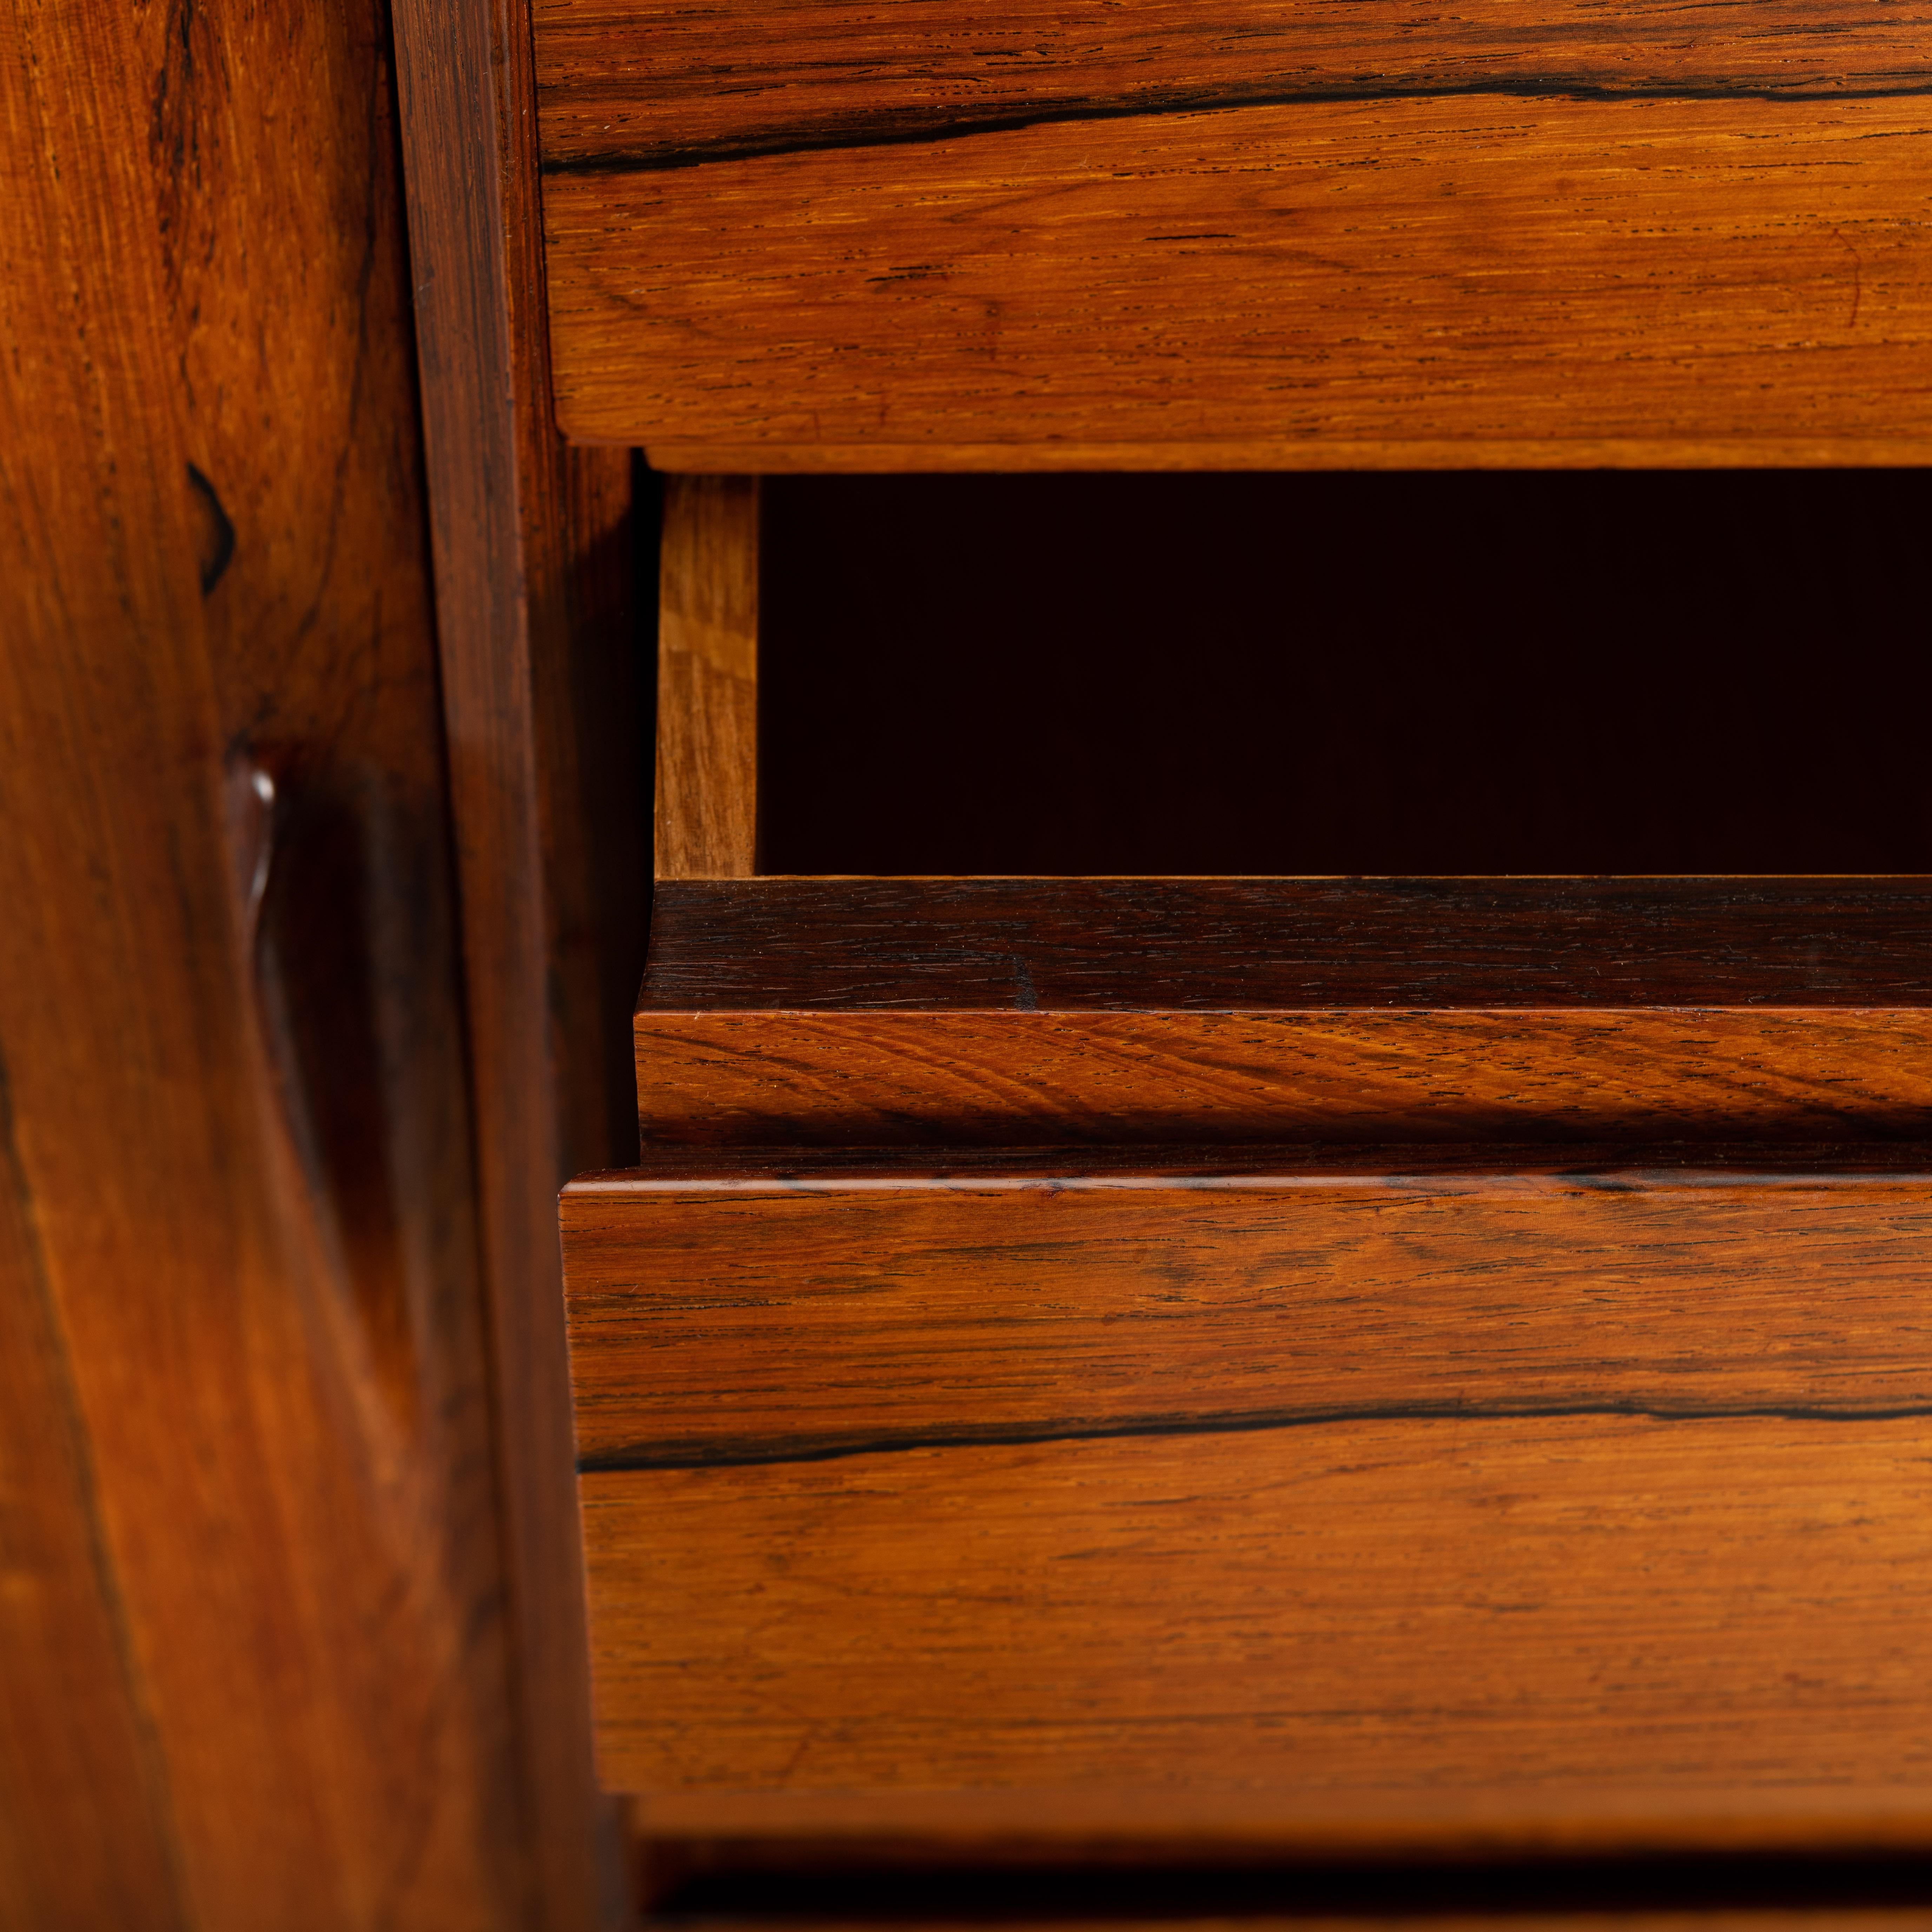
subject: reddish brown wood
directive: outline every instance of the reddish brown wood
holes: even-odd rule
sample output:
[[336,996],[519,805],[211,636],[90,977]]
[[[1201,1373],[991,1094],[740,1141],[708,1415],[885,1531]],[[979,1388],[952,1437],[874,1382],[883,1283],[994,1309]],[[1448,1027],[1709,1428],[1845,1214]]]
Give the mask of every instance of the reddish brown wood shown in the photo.
[[639,1100],[646,1142],[855,1145],[1187,1141],[1916,1138],[1932,1119],[1921,889],[1915,881],[795,880],[664,885],[637,1024]]
[[1850,100],[1521,98],[1494,93],[1228,107],[1210,112],[1064,120],[902,144],[784,152],[671,168],[616,167],[551,175],[544,195],[560,419],[573,437],[642,442],[666,469],[1409,466],[1473,464],[1918,463],[1932,430],[1919,361],[1932,331],[1932,257],[1918,225],[1924,117],[1914,96]]
[[728,1820],[752,1796],[769,1817],[790,1793],[832,1795],[854,1820],[872,1794],[906,1792],[930,1816],[944,1792],[986,1791],[981,1816],[1013,1826],[1035,1795],[1065,1792],[1115,1833],[1220,1814],[1228,1834],[1273,1832],[1286,1844],[1470,1843],[1650,1846],[1932,1839],[1923,1621],[1925,1419],[1850,1423],[1591,1418],[1368,1421],[1309,1429],[902,1451],[808,1463],[595,1474],[584,1479],[602,1764],[606,1780],[644,1795],[685,1793],[675,1814]]
[[[584,605],[578,570],[614,528],[610,475],[573,468],[552,427],[535,204],[534,126],[526,25],[518,10],[413,0],[395,13],[442,675],[463,921],[484,1248],[491,1285],[496,1432],[520,1662],[524,1795],[536,1822],[538,1860],[526,1906],[544,1924],[580,1928],[596,1918],[598,1802],[590,1755],[578,1543],[570,1492],[570,1426],[552,1192],[587,1147],[613,1143],[602,1054],[573,1078],[572,1060],[598,1028],[601,886],[620,922],[635,920],[647,884],[634,838],[630,878],[601,879],[581,847],[585,716],[569,663]],[[614,822],[641,827],[642,804]],[[573,494],[587,527],[572,530]]]
[[1677,15],[1642,0],[1597,9],[1543,4],[1497,14],[1418,15],[1390,0],[1235,0],[1208,10],[1172,0],[1123,8],[1071,10],[1051,0],[1004,0],[996,11],[953,0],[884,10],[841,0],[731,1],[696,12],[651,0],[536,0],[534,13],[544,154],[553,171],[674,166],[752,154],[873,145],[1067,120],[1190,112],[1246,104],[1507,90],[1513,96],[1683,94],[1840,98],[1923,92],[1932,74],[1912,26],[1887,8],[1845,0],[1802,0],[1730,13],[1687,34]]
[[22,2],[0,17],[0,154],[9,219],[0,242],[0,900],[32,914],[0,921],[0,1052],[6,1083],[4,1480],[8,1499],[4,1778],[10,1790],[0,1918],[32,1927],[506,1926],[524,1922],[527,1842],[518,1808],[462,1111],[444,842],[407,360],[388,337],[404,301],[380,14],[197,9],[167,17]]
[[1401,1165],[1372,1151],[1115,1150],[1106,1156],[676,1153],[571,1188],[564,1204],[603,1776],[640,1797],[640,1827],[652,1837],[947,1838],[976,1846],[1166,1840],[1197,1856],[1285,1850],[1923,1844],[1932,1828],[1913,1598],[1931,1389],[1924,1335],[1932,1175],[1912,1150],[1596,1158],[1570,1172],[1469,1147]]
[[688,1160],[574,1183],[562,1205],[580,1460],[590,1470],[788,1460],[884,1448],[1283,1426],[1370,1414],[1482,1415],[1615,1410],[1682,1417],[1768,1412],[1823,1418],[1932,1412],[1932,1166],[1838,1170],[1828,1154],[1768,1173],[1630,1165],[1412,1172],[1366,1150],[1352,1172],[1340,1153],[1317,1165],[1231,1149],[1217,1162],[1178,1151],[1092,1166],[1040,1158],[1003,1168],[989,1155],[960,1174],[934,1174],[917,1156],[814,1169],[808,1155],[705,1174]]
[[0,1593],[0,1905],[14,1923],[56,1932],[110,1924],[170,1929],[188,1924],[163,1764],[148,1720],[104,1535],[100,1502],[46,1260],[37,1240],[8,1114],[0,1172],[0,1522],[4,1522],[8,1587]]
[[760,496],[756,478],[673,478],[667,487],[661,569],[656,800],[656,872],[662,880],[748,878],[758,870],[758,749]]

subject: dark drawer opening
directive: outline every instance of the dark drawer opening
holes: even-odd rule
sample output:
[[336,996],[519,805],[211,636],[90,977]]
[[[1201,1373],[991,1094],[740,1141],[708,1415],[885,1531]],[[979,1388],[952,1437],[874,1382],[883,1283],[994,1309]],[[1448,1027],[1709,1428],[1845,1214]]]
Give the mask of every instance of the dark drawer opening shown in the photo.
[[760,595],[760,868],[767,873],[1365,874],[1907,872],[1932,869],[1932,806],[1923,728],[1932,682],[1917,585],[1932,486],[1918,471],[776,477],[765,483]]

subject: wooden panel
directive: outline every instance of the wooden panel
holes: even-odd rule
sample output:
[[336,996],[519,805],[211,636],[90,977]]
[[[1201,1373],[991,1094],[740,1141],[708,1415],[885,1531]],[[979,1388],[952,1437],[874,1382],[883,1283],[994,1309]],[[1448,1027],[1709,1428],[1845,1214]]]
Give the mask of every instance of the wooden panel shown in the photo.
[[[374,343],[403,299],[379,11],[47,7],[26,0],[0,13],[0,160],[8,214],[0,251],[0,993],[10,1238],[0,1258],[8,1348],[6,1690],[8,1782],[32,1787],[9,1826],[0,1919],[31,1927],[507,1926],[522,1922],[527,1842],[517,1806],[467,1172],[440,812],[406,358]],[[280,944],[289,884],[331,888],[316,912],[356,972],[334,1000],[310,1004]],[[370,781],[388,732],[426,730],[424,749]],[[381,1128],[345,1165],[345,1120]]]
[[754,874],[757,860],[759,492],[754,477],[674,478],[667,484],[661,569],[656,770],[656,874],[664,880],[741,878]]
[[0,1100],[0,1556],[6,1582],[0,1593],[0,1914],[33,1932],[89,1932],[95,1927],[176,1929],[188,1924],[162,1765],[142,1704],[126,1616],[118,1603],[88,1450],[46,1268],[28,1219],[30,1198],[13,1142],[15,1124]]
[[930,1010],[982,1012],[1169,1010],[1757,1006],[1932,1008],[1932,882],[1919,878],[1772,878],[784,879],[669,886],[659,893],[640,1012]]
[[1654,0],[1592,8],[1552,3],[1423,16],[1390,0],[1226,0],[1208,9],[1178,0],[1139,0],[1131,8],[1070,8],[1056,0],[1003,0],[998,10],[948,0],[878,9],[839,0],[728,0],[698,11],[650,0],[537,0],[533,9],[544,152],[551,170],[687,164],[752,154],[905,141],[1040,123],[1343,97],[1507,89],[1513,95],[1684,94],[1838,98],[1924,92],[1932,73],[1916,22],[1860,0],[1754,0],[1684,33],[1681,16]]
[[177,346],[202,608],[226,754],[273,784],[272,848],[256,950],[278,1020],[277,1054],[316,1194],[334,1204],[329,1216],[360,1306],[377,1333],[400,1413],[443,1418],[448,1436],[423,1452],[464,1472],[446,1505],[451,1520],[473,1520],[483,1539],[464,1557],[494,1588],[490,1490],[472,1458],[488,1432],[487,1390],[475,1314],[478,1280],[457,926],[418,427],[398,132],[391,101],[387,14],[365,0],[324,12],[220,4],[136,15],[146,88],[157,106],[146,158],[155,170],[165,294],[161,322]]
[[562,1206],[579,1459],[590,1469],[772,1460],[907,1445],[1275,1426],[1377,1412],[1472,1414],[1594,1409],[1690,1416],[1765,1411],[1841,1417],[1932,1408],[1932,1173],[1498,1171],[1408,1174],[1264,1165],[1246,1154],[1222,1166],[1169,1156],[1166,1172],[1060,1163],[938,1175],[908,1160],[814,1173],[808,1160],[708,1175],[688,1163],[574,1183]]
[[646,1143],[868,1144],[1174,1141],[1916,1138],[1932,1122],[1932,1024],[1918,951],[1922,888],[1911,881],[799,880],[664,887],[637,1024],[639,1101]]
[[1141,1791],[1177,1795],[1170,1817],[1234,1793],[1231,1820],[1266,1812],[1306,1840],[1339,1816],[1400,1844],[1406,1820],[1481,1816],[1498,1844],[1558,1828],[1632,1844],[1749,1834],[1755,1792],[1765,1840],[1800,1808],[1932,1838],[1926,1630],[1928,1422],[1592,1418],[1366,1421],[1245,1433],[920,1450],[808,1463],[591,1474],[584,1482],[602,1760],[607,1780],[639,1792],[772,1793],[1001,1787],[1014,1808],[1032,1791]]
[[902,145],[772,154],[688,168],[603,168],[549,176],[544,199],[560,422],[574,437],[644,442],[661,467],[716,466],[711,444],[746,467],[992,465],[1121,467],[1186,445],[1190,463],[1535,461],[1915,462],[1932,432],[1932,388],[1916,372],[1932,335],[1932,244],[1923,238],[1924,115],[1914,98],[1832,100],[1579,100],[1474,94],[1062,122]]
[[[580,1565],[570,1486],[570,1426],[553,1191],[590,1148],[622,1143],[612,1120],[613,1065],[598,1034],[610,1018],[603,981],[636,938],[646,896],[642,797],[600,764],[596,750],[639,752],[605,735],[625,707],[625,674],[601,676],[584,622],[614,621],[600,589],[621,524],[620,457],[579,467],[561,447],[548,407],[550,378],[537,220],[531,50],[520,10],[442,0],[405,0],[394,10],[445,710],[462,915],[484,1251],[490,1284],[496,1435],[521,1697],[523,1798],[534,1826],[536,1862],[518,1905],[538,1924],[574,1929],[598,1922],[599,1804],[590,1756]],[[615,847],[585,844],[597,800]],[[626,656],[628,639],[593,640]]]

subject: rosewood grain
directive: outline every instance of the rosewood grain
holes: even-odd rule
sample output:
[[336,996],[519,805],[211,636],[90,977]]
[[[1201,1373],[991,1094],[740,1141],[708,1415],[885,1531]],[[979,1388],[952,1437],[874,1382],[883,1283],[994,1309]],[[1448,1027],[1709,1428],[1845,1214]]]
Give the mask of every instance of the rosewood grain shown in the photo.
[[661,880],[748,878],[757,870],[759,489],[755,477],[672,478],[666,484],[661,569],[656,800],[656,872]]
[[834,1797],[849,1822],[891,1817],[893,1798],[984,1791],[1011,1820],[1036,1794],[1073,1793],[1120,1834],[1154,1810],[1172,1821],[1225,1800],[1232,1820],[1272,1816],[1284,1840],[1400,1846],[1443,1837],[1445,1817],[1495,1850],[1569,1839],[1636,1847],[1885,1838],[1932,1842],[1924,1519],[1932,1422],[1576,1418],[1358,1421],[1248,1433],[906,1450],[814,1463],[591,1474],[584,1485],[601,1761],[607,1783],[674,1801],[687,1826],[754,1801],[770,1816],[791,1796]]
[[646,1144],[874,1145],[1214,1141],[1913,1139],[1932,1130],[1932,1012],[1923,975],[1924,889],[1915,880],[783,880],[664,886],[636,1025],[640,1114]]
[[[5,1493],[0,1658],[0,1922],[38,1931],[336,1932],[355,1924],[530,1927],[531,1834],[520,1808],[478,1273],[430,633],[406,339],[384,14],[380,8],[60,7],[25,0],[0,14],[0,1490]],[[292,998],[271,904],[320,823],[350,826],[368,887],[312,909],[356,968],[340,1003]],[[335,1044],[344,1084],[378,1078],[344,1107],[311,1076]],[[338,1126],[367,1108],[380,1130],[348,1164]],[[272,762],[284,816],[265,809]]]
[[1917,96],[1803,100],[1531,98],[1482,93],[1061,122],[899,146],[771,154],[678,170],[552,175],[544,190],[559,421],[577,439],[643,442],[661,468],[1404,465],[1461,462],[1913,463],[1932,437],[1932,387],[1918,374],[1932,338],[1932,250],[1923,221],[1928,116]]
[[928,140],[1054,120],[1144,116],[1260,103],[1491,91],[1518,96],[1654,94],[1840,98],[1928,92],[1932,72],[1917,17],[1866,0],[1785,0],[1730,8],[1687,31],[1682,14],[1654,0],[1598,8],[1551,4],[1462,14],[1420,14],[1390,0],[1237,0],[1206,10],[1180,0],[1144,0],[1131,8],[1068,8],[1052,0],[1005,0],[996,10],[950,0],[880,10],[839,0],[730,1],[699,10],[637,0],[538,0],[533,8],[542,147],[548,170],[664,168],[760,153]]
[[494,1455],[501,1478],[506,1593],[517,1644],[520,1794],[530,1825],[532,1864],[517,1907],[535,1924],[578,1932],[602,1916],[596,1866],[600,1813],[587,1727],[580,1571],[572,1508],[567,1366],[559,1316],[553,1190],[590,1149],[624,1143],[611,1104],[622,1076],[608,1050],[611,979],[620,984],[646,907],[639,746],[623,744],[631,658],[616,558],[628,478],[624,456],[566,450],[553,421],[537,206],[531,49],[522,10],[402,0],[394,16],[450,793],[460,886],[481,1240],[490,1290]]
[[796,878],[668,884],[659,890],[640,1013],[942,1010],[979,1012],[1298,1011],[1312,1008],[1932,1007],[1932,879],[1720,878]]
[[1367,1152],[1351,1174],[1341,1154],[1315,1166],[1174,1153],[1145,1165],[980,1162],[962,1173],[934,1173],[914,1157],[814,1170],[808,1156],[707,1176],[688,1160],[573,1184],[561,1212],[580,1459],[590,1470],[800,1459],[892,1447],[1310,1426],[1346,1416],[1634,1412],[1681,1417],[1772,1412],[1820,1418],[1932,1412],[1932,1168],[1921,1160],[1890,1174],[1817,1165],[1724,1173],[1691,1166],[1406,1172]]

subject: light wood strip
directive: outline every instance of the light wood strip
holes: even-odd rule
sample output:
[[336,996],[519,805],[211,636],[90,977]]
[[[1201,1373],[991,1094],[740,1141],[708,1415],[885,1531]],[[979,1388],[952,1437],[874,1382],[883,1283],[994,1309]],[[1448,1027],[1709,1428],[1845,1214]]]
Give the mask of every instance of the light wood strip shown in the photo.
[[660,602],[656,798],[656,873],[662,880],[746,878],[756,871],[758,491],[755,477],[671,477],[665,491]]

